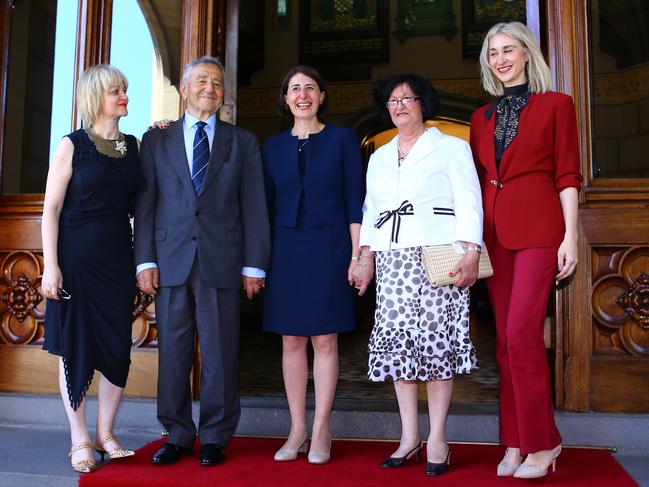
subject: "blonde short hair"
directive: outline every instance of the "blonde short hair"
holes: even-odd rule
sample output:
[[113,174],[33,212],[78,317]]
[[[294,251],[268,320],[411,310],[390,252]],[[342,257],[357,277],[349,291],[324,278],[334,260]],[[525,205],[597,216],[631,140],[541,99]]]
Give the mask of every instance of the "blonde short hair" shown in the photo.
[[100,114],[102,109],[104,96],[106,92],[111,86],[120,85],[126,90],[128,86],[128,82],[124,74],[118,69],[112,66],[105,64],[90,66],[82,73],[77,83],[76,100],[77,106],[85,126],[90,126],[96,121]]
[[529,56],[525,71],[531,93],[542,93],[551,90],[552,84],[550,70],[532,33],[525,25],[519,22],[510,22],[495,24],[485,35],[480,56],[481,76],[483,87],[490,95],[501,96],[504,92],[503,84],[492,71],[489,65],[489,45],[493,37],[499,34],[503,34],[514,39],[520,43]]

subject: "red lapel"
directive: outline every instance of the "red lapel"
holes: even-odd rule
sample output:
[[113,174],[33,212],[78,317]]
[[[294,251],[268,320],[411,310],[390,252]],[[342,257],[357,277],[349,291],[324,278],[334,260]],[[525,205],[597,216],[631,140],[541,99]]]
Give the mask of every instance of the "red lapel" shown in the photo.
[[486,119],[484,112],[479,115],[482,119],[481,127],[477,129],[481,131],[479,151],[481,164],[484,166],[490,176],[496,177],[497,173],[495,159],[495,149],[494,136],[496,115],[494,110],[489,120]]

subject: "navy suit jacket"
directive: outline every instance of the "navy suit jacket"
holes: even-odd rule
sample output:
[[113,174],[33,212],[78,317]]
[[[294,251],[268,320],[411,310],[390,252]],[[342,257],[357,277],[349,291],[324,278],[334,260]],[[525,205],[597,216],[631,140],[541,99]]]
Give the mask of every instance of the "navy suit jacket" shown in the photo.
[[[329,124],[320,132],[309,136],[308,141],[303,150],[307,151],[307,159],[304,180],[306,219],[302,224],[308,227],[314,227],[342,223],[362,223],[361,170],[360,145],[353,130]],[[302,189],[298,159],[297,138],[288,130],[271,137],[265,144],[263,150],[263,159],[268,205],[273,217],[273,226],[296,227]]]

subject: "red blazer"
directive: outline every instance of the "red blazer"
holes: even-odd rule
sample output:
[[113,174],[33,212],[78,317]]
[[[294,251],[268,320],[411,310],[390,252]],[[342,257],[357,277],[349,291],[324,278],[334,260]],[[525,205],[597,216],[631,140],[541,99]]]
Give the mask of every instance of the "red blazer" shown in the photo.
[[574,105],[570,96],[554,92],[547,92],[542,94],[532,94],[521,113],[517,135],[505,151],[500,164],[500,170],[496,170],[494,136],[496,115],[495,109],[488,121],[485,113],[491,104],[482,107],[474,112],[471,119],[470,143],[481,184],[484,209],[484,239],[487,247],[493,246],[496,237],[505,248],[516,249],[543,247],[557,247],[563,239],[565,229],[562,210],[558,193],[568,187],[581,188],[581,181],[576,120]]

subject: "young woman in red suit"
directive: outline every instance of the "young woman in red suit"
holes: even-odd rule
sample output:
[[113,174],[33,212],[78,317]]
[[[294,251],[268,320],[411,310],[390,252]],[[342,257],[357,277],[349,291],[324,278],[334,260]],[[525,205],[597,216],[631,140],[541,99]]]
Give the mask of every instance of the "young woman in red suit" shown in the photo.
[[521,22],[498,23],[486,34],[480,57],[483,88],[499,100],[477,110],[471,119],[471,146],[482,188],[484,211],[484,239],[491,256],[495,274],[487,283],[497,329],[497,359],[500,370],[500,440],[507,448],[503,459],[497,469],[497,475],[524,478],[543,477],[560,453],[562,440],[554,421],[550,375],[543,338],[543,325],[548,298],[554,282],[571,276],[577,263],[577,227],[578,193],[581,185],[576,120],[573,101],[570,96],[550,91],[551,83],[550,71],[531,32]]

